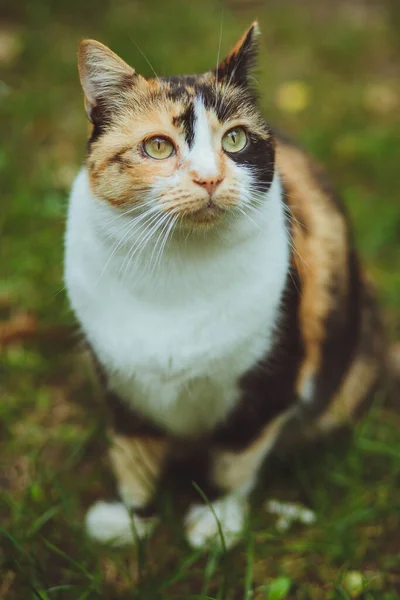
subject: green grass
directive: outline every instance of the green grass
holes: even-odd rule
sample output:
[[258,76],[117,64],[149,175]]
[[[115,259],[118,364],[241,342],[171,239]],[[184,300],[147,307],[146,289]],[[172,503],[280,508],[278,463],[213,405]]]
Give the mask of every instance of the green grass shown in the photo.
[[[17,336],[0,347],[2,365],[0,415],[0,600],[169,599],[337,600],[358,597],[368,600],[399,600],[400,596],[400,415],[395,405],[378,402],[347,440],[337,440],[270,461],[255,497],[253,514],[243,543],[228,555],[194,553],[186,546],[178,519],[167,497],[163,507],[164,519],[153,538],[135,550],[113,550],[97,546],[85,537],[81,526],[85,510],[94,499],[107,493],[105,417],[89,375],[89,369],[70,332],[73,322],[62,287],[63,230],[68,187],[84,156],[87,128],[76,70],[76,46],[81,37],[95,37],[105,42],[146,75],[151,71],[137,44],[158,73],[206,71],[216,60],[222,14],[224,52],[257,15],[263,32],[259,80],[262,106],[269,120],[297,139],[326,165],[352,216],[358,246],[378,287],[392,338],[400,332],[400,207],[398,191],[400,152],[400,37],[400,11],[397,2],[323,1],[257,3],[231,0],[222,6],[212,0],[199,3],[126,0],[88,2],[29,0],[8,6],[6,28],[10,34],[8,41],[0,35],[0,56],[4,66],[0,94],[2,120],[0,148],[1,204],[1,255],[0,318],[5,321],[28,318],[33,331],[28,341]],[[262,507],[268,498],[303,502],[317,512],[317,522],[309,527],[297,525],[284,534],[277,532],[274,518]],[[288,84],[300,94],[300,102],[284,99]]]

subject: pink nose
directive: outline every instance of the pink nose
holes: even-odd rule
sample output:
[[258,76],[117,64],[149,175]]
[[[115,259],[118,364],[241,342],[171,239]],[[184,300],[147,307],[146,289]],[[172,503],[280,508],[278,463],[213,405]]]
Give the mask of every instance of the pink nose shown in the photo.
[[211,195],[213,194],[218,186],[223,180],[223,178],[193,178],[194,183],[201,186],[202,187]]

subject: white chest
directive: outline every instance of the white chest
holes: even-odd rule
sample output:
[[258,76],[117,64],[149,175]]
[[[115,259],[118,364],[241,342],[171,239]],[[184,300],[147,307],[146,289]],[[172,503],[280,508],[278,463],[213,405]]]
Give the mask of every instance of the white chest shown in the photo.
[[145,415],[177,434],[195,434],[211,427],[223,417],[236,400],[238,378],[269,350],[271,342],[271,332],[276,316],[277,306],[265,305],[265,291],[261,286],[251,294],[244,291],[241,303],[230,298],[216,299],[213,305],[206,304],[177,311],[143,306],[132,299],[112,298],[112,294],[108,294],[89,311],[81,310],[80,314],[90,341],[104,364],[108,366],[111,386]]
[[[254,234],[249,239],[214,257],[209,255],[193,264],[181,263],[177,269],[165,267],[165,273],[157,281],[135,278],[134,271],[128,279],[119,279],[117,257],[104,271],[104,257],[108,254],[94,231],[82,233],[82,201],[79,205],[74,192],[71,199],[66,245],[66,282],[72,306],[89,340],[109,374],[111,387],[148,418],[177,435],[196,436],[211,428],[226,415],[238,398],[238,379],[270,349],[272,336],[276,326],[288,267],[288,247],[280,198],[270,205],[275,210],[274,227],[264,235]],[[91,210],[91,204],[86,202],[86,210]]]

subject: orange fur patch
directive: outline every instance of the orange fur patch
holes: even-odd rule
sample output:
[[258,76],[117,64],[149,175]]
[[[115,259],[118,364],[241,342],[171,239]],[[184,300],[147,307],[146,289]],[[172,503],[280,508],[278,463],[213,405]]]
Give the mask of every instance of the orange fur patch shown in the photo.
[[309,159],[302,151],[278,141],[276,149],[276,162],[287,190],[289,207],[294,218],[293,224],[293,238],[295,267],[300,275],[302,290],[300,310],[300,323],[305,345],[306,356],[297,381],[297,390],[300,394],[303,387],[310,378],[317,373],[321,358],[321,350],[325,334],[325,319],[334,306],[334,299],[330,290],[334,281],[338,287],[337,294],[345,296],[347,289],[347,258],[348,254],[347,231],[347,224],[343,215],[324,191],[314,175]]
[[120,492],[125,502],[134,502],[135,507],[142,507],[150,500],[155,489],[156,484],[166,460],[168,449],[168,442],[162,438],[130,437],[122,435],[113,435],[112,444],[110,450],[110,457],[114,471],[117,477]]
[[252,481],[267,454],[274,445],[278,437],[284,426],[293,414],[290,409],[277,417],[265,426],[261,433],[245,450],[236,452],[226,451],[215,451],[212,456],[213,462],[212,478],[213,482],[227,491],[230,491],[241,487]]

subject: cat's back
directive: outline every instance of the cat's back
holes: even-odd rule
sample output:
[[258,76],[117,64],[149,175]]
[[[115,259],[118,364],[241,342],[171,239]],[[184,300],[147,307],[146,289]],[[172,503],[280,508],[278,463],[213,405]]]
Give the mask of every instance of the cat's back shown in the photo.
[[383,331],[373,290],[362,268],[354,246],[350,222],[344,206],[329,182],[325,173],[303,150],[284,138],[278,136],[276,150],[276,164],[281,174],[290,223],[293,252],[292,257],[293,269],[297,272],[301,287],[298,321],[304,344],[304,356],[296,384],[299,395],[305,403],[312,401],[317,412],[322,411],[320,426],[329,428],[348,419],[373,392],[382,372],[385,350]]

